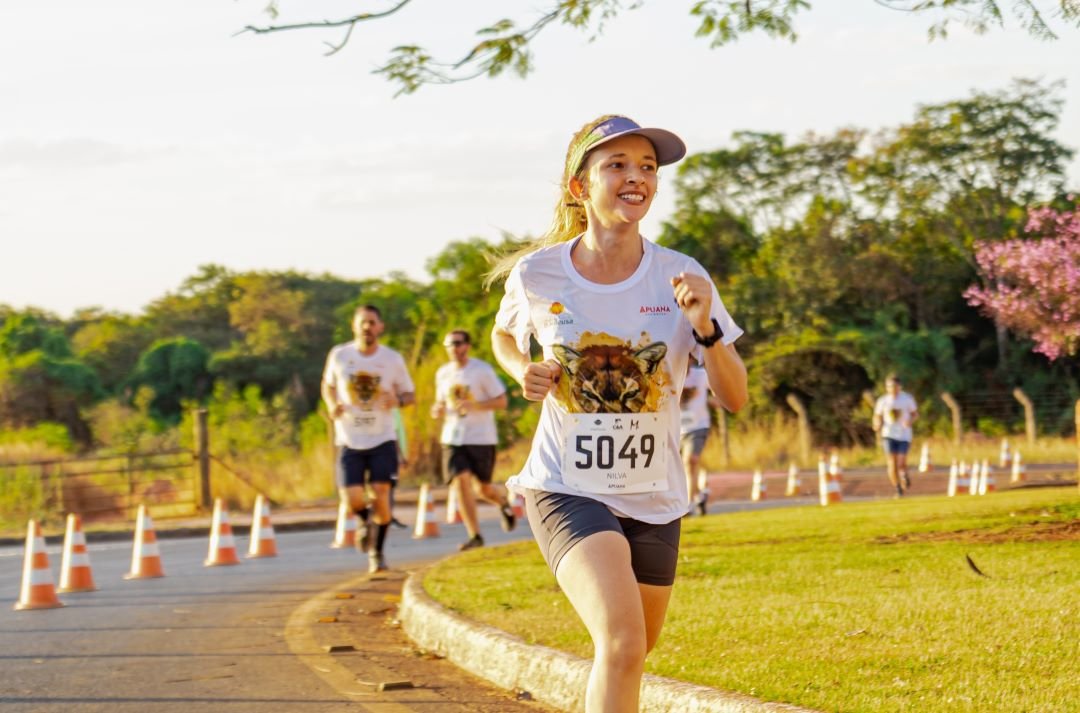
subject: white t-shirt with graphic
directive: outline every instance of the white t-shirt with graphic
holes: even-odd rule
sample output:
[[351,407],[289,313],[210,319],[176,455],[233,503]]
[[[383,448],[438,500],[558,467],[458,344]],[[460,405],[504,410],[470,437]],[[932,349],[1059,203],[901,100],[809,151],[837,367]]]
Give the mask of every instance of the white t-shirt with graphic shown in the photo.
[[324,383],[334,387],[338,399],[345,407],[345,413],[334,421],[335,443],[357,450],[367,450],[386,442],[396,440],[396,433],[392,411],[382,406],[382,395],[386,392],[396,397],[415,390],[401,354],[381,344],[371,356],[362,354],[353,341],[333,347],[328,355],[323,376]]
[[874,414],[881,417],[882,421],[881,433],[882,437],[900,441],[912,441],[913,435],[911,415],[917,411],[917,406],[913,396],[901,390],[895,397],[889,393],[878,398],[875,404]]
[[[509,486],[589,496],[605,504],[615,513],[655,524],[665,524],[685,514],[688,495],[679,452],[680,396],[690,355],[700,362],[703,348],[693,340],[691,325],[676,305],[670,279],[682,272],[708,275],[696,260],[643,239],[644,254],[636,271],[620,284],[595,284],[580,276],[569,255],[577,239],[538,250],[521,259],[509,274],[495,325],[512,335],[520,352],[528,355],[531,336],[542,346],[544,358],[558,360],[564,369],[557,388],[544,399],[538,428],[524,469],[508,481]],[[712,315],[721,327],[724,345],[734,342],[741,334],[713,286]]]
[[707,397],[709,388],[707,372],[704,368],[695,366],[690,369],[685,379],[680,398],[681,413],[680,420],[680,434],[685,435],[695,431],[706,430],[711,427],[710,414],[708,408]]
[[446,445],[497,445],[498,439],[494,410],[469,411],[464,415],[459,415],[458,408],[463,402],[481,402],[500,396],[506,392],[505,387],[489,363],[470,357],[462,368],[454,360],[443,365],[436,371],[436,400],[444,403],[446,408],[440,442]]

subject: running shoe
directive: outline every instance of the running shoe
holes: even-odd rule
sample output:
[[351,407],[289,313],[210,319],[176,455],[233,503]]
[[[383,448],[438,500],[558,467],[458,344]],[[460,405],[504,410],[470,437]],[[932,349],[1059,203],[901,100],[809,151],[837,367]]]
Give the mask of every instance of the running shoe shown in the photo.
[[704,492],[698,494],[698,498],[697,507],[701,516],[705,516],[707,513],[707,506],[708,494]]
[[481,535],[477,534],[458,546],[459,551],[464,551],[485,546],[484,545],[484,541]]
[[501,527],[504,532],[510,532],[516,527],[516,517],[510,505],[503,505],[500,510],[501,520]]

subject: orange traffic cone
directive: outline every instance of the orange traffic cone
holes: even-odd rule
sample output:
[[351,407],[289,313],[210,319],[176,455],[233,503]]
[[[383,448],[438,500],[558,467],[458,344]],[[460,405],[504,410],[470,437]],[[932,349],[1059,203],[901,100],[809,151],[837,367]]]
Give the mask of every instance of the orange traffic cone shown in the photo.
[[822,506],[838,503],[842,502],[842,495],[840,486],[842,474],[839,464],[838,454],[833,453],[830,461],[827,465],[823,455],[819,460],[819,499]]
[[1003,438],[1000,445],[999,462],[1000,467],[1005,468],[1011,466],[1011,451],[1009,443],[1007,439]]
[[124,575],[124,579],[134,579],[163,577],[164,573],[152,520],[146,509],[145,505],[140,505],[138,510],[131,570],[128,574]]
[[799,474],[798,466],[793,462],[789,464],[788,475],[785,493],[787,497],[797,496],[801,487],[801,480]]
[[62,593],[68,593],[94,591],[97,589],[94,582],[87,552],[85,536],[81,524],[81,518],[75,514],[68,514],[62,558],[60,581],[58,591]]
[[1020,451],[1017,450],[1013,452],[1011,476],[1010,481],[1012,483],[1021,483],[1026,481],[1026,469]]
[[754,471],[752,483],[751,501],[756,502],[767,499],[767,490],[761,469],[759,468]]
[[31,519],[28,524],[22,585],[20,597],[14,607],[15,611],[38,609],[58,608],[64,606],[58,599],[54,585],[45,544],[39,524]]
[[955,458],[953,460],[949,470],[949,477],[947,487],[947,497],[955,497],[958,493],[958,484],[959,466]]
[[227,511],[223,506],[222,499],[215,499],[210,538],[208,556],[204,563],[205,566],[217,566],[236,565],[240,563],[236,551],[235,543]]
[[984,459],[982,463],[978,478],[978,494],[983,495],[996,490],[996,483],[990,466],[988,460]]
[[264,558],[277,556],[275,534],[271,523],[269,504],[264,496],[260,494],[256,499],[252,519],[249,548],[247,558]]
[[330,546],[333,548],[350,548],[355,547],[357,527],[357,518],[350,510],[348,503],[343,501],[339,503],[339,507],[334,539]]
[[923,473],[928,473],[932,471],[932,467],[930,457],[930,447],[928,442],[924,442],[922,446],[918,468],[918,472]]
[[421,539],[440,536],[439,528],[435,514],[434,498],[427,483],[422,483],[417,503],[417,518],[414,530],[413,539]]
[[458,501],[458,487],[460,487],[460,482],[456,488],[452,481],[448,488],[448,492],[446,518],[446,524],[451,525],[463,522],[460,512]]

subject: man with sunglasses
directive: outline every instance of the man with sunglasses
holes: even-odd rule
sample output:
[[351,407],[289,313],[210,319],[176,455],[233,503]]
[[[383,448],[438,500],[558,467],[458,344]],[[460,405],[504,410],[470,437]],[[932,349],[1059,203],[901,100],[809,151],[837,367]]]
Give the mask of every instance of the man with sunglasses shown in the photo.
[[469,332],[456,328],[447,334],[443,342],[450,360],[438,369],[435,377],[436,393],[430,416],[435,419],[444,418],[440,440],[443,447],[443,475],[450,488],[456,488],[462,516],[469,538],[459,549],[464,550],[482,546],[484,542],[479,530],[476,506],[477,497],[500,508],[503,529],[509,531],[515,526],[516,520],[505,491],[492,484],[497,438],[494,410],[506,408],[508,401],[505,387],[489,363],[469,357],[471,342]]

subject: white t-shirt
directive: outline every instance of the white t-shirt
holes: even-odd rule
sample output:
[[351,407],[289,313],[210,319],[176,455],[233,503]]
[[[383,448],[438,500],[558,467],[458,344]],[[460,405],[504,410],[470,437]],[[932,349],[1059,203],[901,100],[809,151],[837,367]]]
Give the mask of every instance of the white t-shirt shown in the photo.
[[[695,259],[643,240],[644,254],[635,273],[621,283],[605,285],[589,282],[575,270],[569,254],[577,239],[538,250],[522,258],[510,273],[495,325],[512,335],[520,352],[528,355],[531,336],[542,346],[544,359],[556,359],[564,366],[558,388],[544,399],[538,428],[523,471],[508,481],[509,486],[588,496],[606,504],[613,512],[654,524],[664,524],[684,515],[688,496],[679,451],[679,398],[691,353],[700,362],[702,348],[693,339],[691,325],[675,303],[670,279],[681,272],[708,274]],[[713,286],[712,314],[722,329],[724,345],[734,342],[741,334]],[[625,483],[631,483],[634,490],[616,491]],[[665,471],[655,474],[658,463]]]
[[323,382],[334,387],[338,399],[345,407],[345,413],[334,421],[335,443],[357,450],[367,450],[397,438],[392,411],[380,405],[383,392],[388,392],[396,397],[415,390],[401,354],[380,344],[373,355],[367,356],[361,353],[353,341],[333,347],[328,355],[323,376]]
[[882,418],[881,434],[883,438],[910,442],[913,437],[911,415],[917,411],[916,403],[912,396],[906,392],[901,391],[894,397],[890,394],[886,394],[878,398],[875,404],[874,414]]
[[680,419],[680,434],[684,435],[696,431],[709,429],[711,425],[710,414],[708,409],[707,398],[709,388],[707,372],[703,367],[692,367],[685,378],[680,398],[681,415]]
[[440,442],[446,445],[496,445],[498,441],[494,410],[469,411],[463,416],[456,411],[462,402],[482,402],[504,394],[506,389],[489,363],[470,357],[463,368],[454,361],[444,364],[436,371],[436,400],[444,403],[446,408]]

